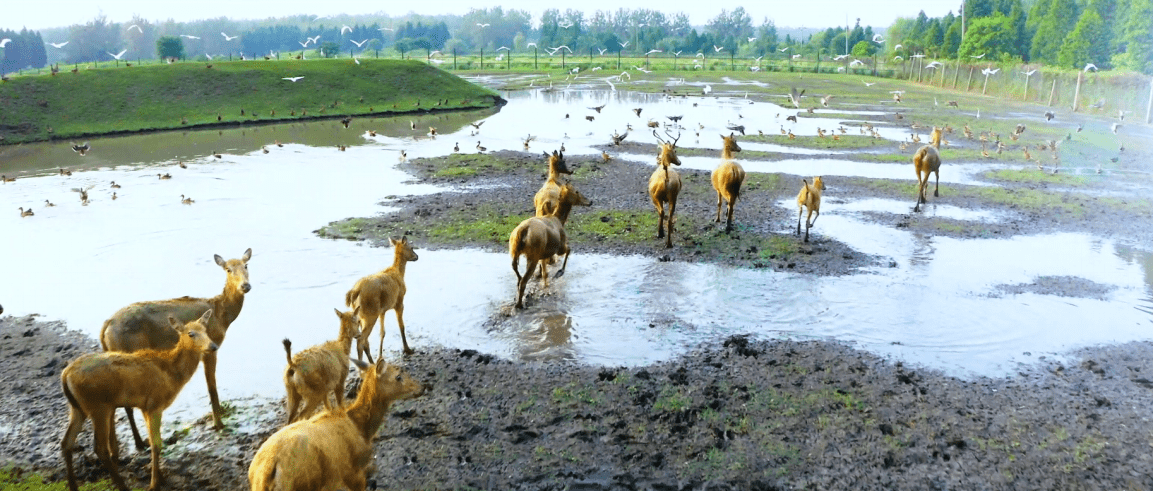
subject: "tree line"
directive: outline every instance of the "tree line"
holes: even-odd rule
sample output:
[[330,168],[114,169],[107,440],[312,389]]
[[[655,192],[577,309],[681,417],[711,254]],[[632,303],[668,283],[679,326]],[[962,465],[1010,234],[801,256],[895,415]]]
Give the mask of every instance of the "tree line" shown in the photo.
[[[884,30],[862,25],[832,27],[802,36],[781,35],[771,18],[755,23],[742,6],[722,11],[702,27],[692,26],[684,13],[667,14],[653,9],[598,10],[589,14],[577,9],[547,9],[536,28],[528,11],[497,7],[471,10],[462,15],[388,17],[383,14],[321,18],[301,15],[272,19],[241,21],[221,18],[184,22],[154,23],[137,17],[126,23],[110,22],[102,15],[85,24],[47,30],[5,34],[14,41],[4,48],[3,70],[41,66],[53,62],[74,63],[112,60],[112,55],[124,51],[124,59],[155,58],[162,52],[202,59],[225,54],[265,55],[304,50],[322,56],[381,49],[473,52],[480,49],[492,52],[504,47],[515,51],[564,49],[573,53],[621,53],[634,56],[658,50],[664,54],[757,57],[774,54],[832,57],[840,55],[900,57],[905,60],[915,55],[950,59],[1037,63],[1079,69],[1089,62],[1100,68],[1120,68],[1153,74],[1153,0],[1034,0],[1027,8],[1025,0],[964,0],[963,13],[930,18],[923,11],[912,17],[900,18]],[[46,48],[44,41],[69,43],[60,49]]]
[[1153,75],[1153,0],[1090,0],[1077,2],[1066,0],[1036,0],[1028,10],[1021,0],[966,0],[962,6],[964,18],[951,12],[940,18],[928,18],[922,10],[916,17],[898,19],[888,30],[887,56],[907,58],[911,55],[920,54],[936,58],[1034,63],[1081,69],[1090,63],[1101,69],[1120,68]]

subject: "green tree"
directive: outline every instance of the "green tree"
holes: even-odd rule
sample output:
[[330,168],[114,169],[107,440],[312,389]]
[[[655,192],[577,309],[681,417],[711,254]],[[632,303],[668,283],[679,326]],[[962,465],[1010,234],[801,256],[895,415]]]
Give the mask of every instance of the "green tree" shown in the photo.
[[181,59],[185,58],[185,53],[183,41],[181,38],[173,36],[164,36],[157,39],[156,44],[156,50],[157,54],[160,59],[170,58]]
[[1113,57],[1113,65],[1148,74],[1153,75],[1153,0],[1132,0],[1128,8],[1125,24],[1119,43],[1123,51]]
[[984,54],[983,59],[988,60],[1003,59],[1008,56],[1012,56],[1014,50],[1012,25],[1008,18],[996,11],[993,16],[973,20],[968,26],[965,38],[958,51],[959,57],[964,60],[968,60],[972,57]]
[[991,16],[994,12],[994,2],[991,0],[964,0],[964,9],[967,19],[974,19]]
[[316,51],[321,56],[327,58],[334,57],[338,55],[340,51],[339,45],[334,42],[330,41],[326,41],[319,46]]
[[1095,9],[1086,9],[1082,14],[1073,31],[1067,36],[1058,53],[1058,64],[1068,68],[1079,68],[1088,63],[1104,66],[1107,60],[1108,44],[1106,40],[1104,23]]
[[871,57],[875,50],[875,49],[872,43],[867,41],[860,41],[854,45],[851,52],[854,57],[861,58]]
[[1077,21],[1076,5],[1072,2],[1061,0],[1054,0],[1043,18],[1037,26],[1037,30],[1033,37],[1029,56],[1030,60],[1051,64],[1057,64],[1058,53],[1067,35]]
[[958,20],[952,24],[946,32],[941,47],[941,54],[943,57],[952,58],[956,57],[961,43],[961,22]]

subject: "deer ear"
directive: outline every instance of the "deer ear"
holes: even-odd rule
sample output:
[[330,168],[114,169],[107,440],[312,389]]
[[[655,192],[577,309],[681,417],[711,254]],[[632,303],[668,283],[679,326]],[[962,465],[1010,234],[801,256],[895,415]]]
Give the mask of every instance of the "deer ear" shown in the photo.
[[199,320],[200,324],[201,322],[206,328],[212,317],[213,311],[212,309],[209,309],[203,313]]
[[357,359],[350,359],[350,360],[358,369],[362,371],[366,370],[371,366],[365,362],[362,361]]
[[334,307],[334,311],[339,318],[343,318],[343,314],[339,309],[335,308]]
[[393,237],[389,237],[390,244],[394,246],[398,245],[398,241],[397,240],[392,238]]
[[[546,159],[550,157],[550,154],[546,151],[543,152],[543,153],[546,158]],[[554,155],[556,155],[556,151],[554,149],[553,154]]]
[[359,315],[362,306],[358,305],[353,309],[352,314],[355,316]]
[[213,256],[216,263],[217,264],[222,267],[224,267],[226,263],[225,263],[224,259],[219,255],[217,254]]
[[170,326],[175,329],[178,328],[178,322],[176,318],[171,314],[167,316]]
[[252,253],[252,249],[248,248],[242,257],[242,261],[246,263],[250,260]]

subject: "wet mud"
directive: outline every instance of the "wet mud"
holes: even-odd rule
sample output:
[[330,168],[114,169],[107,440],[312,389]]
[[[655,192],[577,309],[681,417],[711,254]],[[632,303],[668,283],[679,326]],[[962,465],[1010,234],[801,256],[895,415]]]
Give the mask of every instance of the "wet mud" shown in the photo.
[[[671,361],[643,367],[619,368],[563,363],[514,363],[471,350],[424,348],[403,363],[411,376],[434,387],[421,398],[397,403],[378,435],[370,488],[413,489],[1146,489],[1153,487],[1153,461],[1147,437],[1153,430],[1145,410],[1153,400],[1153,343],[1143,342],[1083,350],[1061,359],[1040,359],[1006,378],[964,380],[886,360],[841,343],[829,341],[755,341],[735,335],[701,347]],[[63,480],[58,445],[68,413],[59,388],[59,372],[73,356],[96,349],[96,342],[55,323],[8,316],[0,319],[0,374],[19,383],[0,386],[0,450],[5,463]],[[207,417],[175,429],[166,427],[164,461],[168,489],[247,489],[246,469],[260,443],[279,428],[285,416],[279,401],[233,401],[225,433],[213,432]],[[144,486],[148,477],[148,452],[134,452],[129,444],[122,452],[122,471],[132,486]],[[91,431],[81,434],[77,463],[82,480],[107,477],[91,450]]]

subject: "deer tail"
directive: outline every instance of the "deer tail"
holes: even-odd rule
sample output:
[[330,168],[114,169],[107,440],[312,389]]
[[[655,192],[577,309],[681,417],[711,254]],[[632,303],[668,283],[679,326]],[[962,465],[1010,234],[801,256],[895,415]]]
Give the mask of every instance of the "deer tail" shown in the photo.
[[354,287],[347,292],[345,298],[347,307],[352,307],[353,303],[358,299],[360,292],[360,283],[358,282]]
[[291,353],[291,341],[286,337],[282,342],[286,352],[286,356],[288,364],[288,367],[290,371],[294,369]]
[[79,410],[82,412],[84,411],[77,400],[70,390],[68,382],[66,376],[62,373],[61,379],[61,383],[64,394],[70,406],[75,409]]

